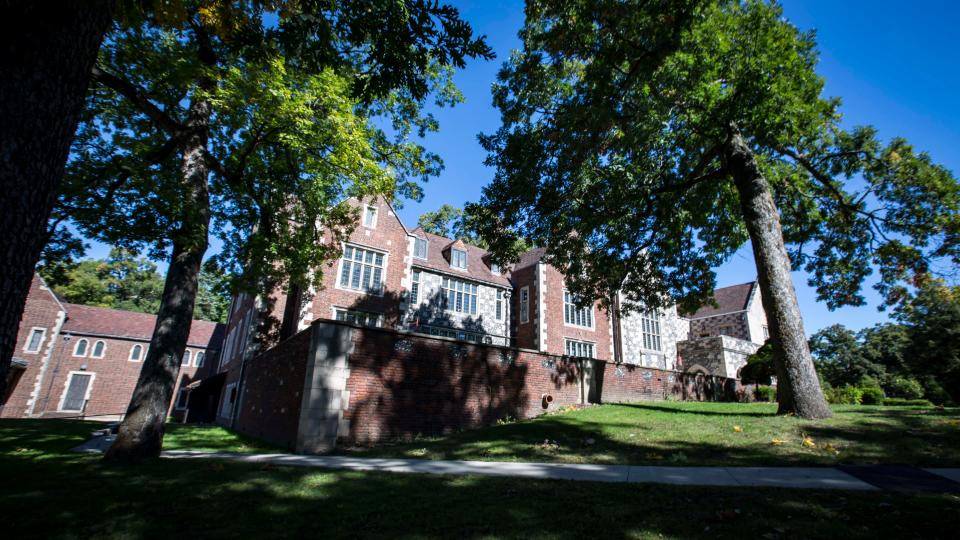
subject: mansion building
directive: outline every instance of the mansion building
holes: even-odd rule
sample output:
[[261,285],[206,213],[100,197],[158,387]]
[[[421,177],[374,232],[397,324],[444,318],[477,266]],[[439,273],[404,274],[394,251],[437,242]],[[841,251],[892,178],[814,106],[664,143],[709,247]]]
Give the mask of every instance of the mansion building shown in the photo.
[[265,299],[242,294],[233,297],[219,369],[227,377],[218,416],[221,422],[230,418],[235,408],[244,360],[256,355],[258,319],[266,314],[278,324],[281,341],[304,329],[317,319],[339,320],[362,326],[385,328],[476,343],[515,347],[554,355],[584,357],[665,370],[691,371],[736,378],[747,359],[766,339],[766,322],[756,281],[715,290],[716,306],[709,305],[692,314],[680,314],[675,307],[613,316],[597,302],[585,307],[565,287],[563,274],[544,260],[544,248],[529,249],[511,268],[497,265],[486,250],[462,242],[405,226],[389,203],[380,199],[351,202],[357,206],[362,220],[342,246],[342,257],[326,265],[319,291],[291,287],[287,293],[276,291]]

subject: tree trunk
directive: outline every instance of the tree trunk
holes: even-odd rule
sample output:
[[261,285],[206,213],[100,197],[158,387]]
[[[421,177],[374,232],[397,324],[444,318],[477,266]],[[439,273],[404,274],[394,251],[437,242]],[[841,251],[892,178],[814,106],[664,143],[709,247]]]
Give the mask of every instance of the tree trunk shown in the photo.
[[2,50],[0,56],[0,183],[0,232],[0,335],[0,397],[6,395],[6,379],[17,337],[19,325],[35,266],[47,239],[47,223],[61,182],[68,153],[81,113],[92,67],[112,16],[113,1],[66,2],[3,0],[0,6]]
[[778,212],[768,183],[761,171],[752,152],[736,128],[727,144],[725,158],[739,194],[742,212],[749,232],[757,269],[759,283],[772,341],[776,374],[778,379],[778,414],[794,413],[801,417],[810,419],[829,418],[832,414],[824,398],[809,351],[800,311],[790,273],[791,265],[784,243]]
[[[124,420],[121,424],[117,438],[105,455],[104,460],[115,462],[138,462],[159,457],[161,451],[164,425],[192,323],[202,259],[207,247],[210,214],[208,184],[209,169],[204,156],[208,140],[211,106],[205,98],[194,96],[190,108],[187,128],[191,133],[185,142],[182,154],[181,171],[184,187],[183,215],[180,229],[174,234],[173,251],[151,344]],[[208,87],[212,84],[207,80],[200,84]]]

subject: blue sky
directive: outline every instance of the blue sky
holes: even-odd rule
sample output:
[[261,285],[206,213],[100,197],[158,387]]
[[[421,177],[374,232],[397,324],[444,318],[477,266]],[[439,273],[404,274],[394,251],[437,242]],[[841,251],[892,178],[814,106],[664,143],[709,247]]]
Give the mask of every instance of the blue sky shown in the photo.
[[[956,98],[960,80],[960,49],[956,46],[955,23],[960,17],[960,2],[917,0],[908,4],[886,0],[800,1],[783,1],[786,17],[802,29],[816,29],[822,58],[818,71],[826,80],[826,94],[843,97],[845,122],[850,126],[869,124],[878,127],[881,137],[902,136],[956,173],[960,172],[960,101]],[[407,224],[414,224],[419,214],[447,203],[458,206],[479,199],[481,188],[491,180],[493,171],[483,166],[485,154],[477,141],[477,133],[494,131],[499,126],[499,115],[491,105],[490,87],[502,62],[520,45],[516,35],[523,22],[523,2],[519,0],[452,1],[479,34],[485,34],[498,59],[487,62],[472,61],[455,79],[467,101],[455,108],[437,111],[441,132],[428,136],[424,143],[445,160],[445,171],[425,186],[425,197],[418,203],[406,201],[399,213]],[[806,275],[796,271],[794,280],[808,333],[838,322],[856,330],[886,320],[887,315],[876,310],[878,298],[868,289],[868,306],[831,311],[815,300],[815,292],[806,285]],[[749,244],[717,271],[719,286],[754,280],[755,272]],[[95,246],[89,254],[97,258],[106,254],[105,246]]]

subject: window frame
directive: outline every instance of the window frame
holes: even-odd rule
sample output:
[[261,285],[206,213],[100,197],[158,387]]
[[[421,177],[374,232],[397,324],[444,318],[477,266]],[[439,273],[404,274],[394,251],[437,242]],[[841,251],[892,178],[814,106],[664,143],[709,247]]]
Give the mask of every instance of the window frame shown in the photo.
[[[186,410],[188,403],[188,391],[184,388],[180,388],[178,391],[177,399],[175,400],[174,409],[180,411]],[[181,407],[180,400],[181,397],[184,397],[183,401],[183,405]]]
[[[389,253],[376,249],[357,244],[344,242],[342,245],[341,256],[339,259],[336,276],[336,289],[358,294],[378,296],[383,296],[386,288],[387,272],[389,261]],[[362,270],[363,266],[369,266],[374,269],[370,273],[371,283],[374,278],[375,269],[379,268],[381,271],[379,286],[378,290],[358,288],[353,288],[348,284],[353,281],[352,278],[354,271],[352,266],[357,264],[361,264],[361,274],[359,279],[362,285],[363,277]],[[374,257],[374,263],[369,263],[365,262],[366,256],[364,256],[364,260],[358,261],[352,256],[349,262],[351,264],[350,271],[350,277],[346,286],[342,284],[344,278],[343,273],[344,267],[347,262],[346,257],[347,248],[372,253]],[[382,257],[382,263],[378,268],[375,263],[377,254]]]
[[[139,362],[143,361],[145,348],[142,344],[135,343],[130,349],[128,356],[128,361]],[[133,353],[139,346],[140,351],[136,359],[133,358]]]
[[495,294],[495,321],[503,321],[504,317],[504,291],[501,289],[496,289]]
[[97,372],[78,370],[72,370],[68,372],[57,408],[57,412],[83,412],[84,408],[82,405],[80,409],[64,409],[67,395],[73,377],[77,375],[89,376],[90,378],[84,394],[83,403],[86,404],[90,399]]
[[[427,260],[429,255],[429,243],[426,239],[414,236],[414,245],[413,254],[414,258],[422,260]],[[423,256],[417,255],[417,247],[422,243],[423,247]]]
[[419,292],[422,276],[422,270],[413,270],[411,274],[410,301],[410,305],[415,307],[419,305]]
[[[333,316],[333,320],[344,322],[367,328],[382,328],[382,314],[379,313],[356,310],[334,306],[332,308]],[[350,315],[353,315],[355,319],[359,316],[365,317],[368,321],[370,317],[374,318],[374,325],[365,324],[355,321],[357,320],[352,321],[345,318]],[[344,318],[342,319],[338,318],[338,313],[344,313]]]
[[663,333],[660,312],[656,310],[648,310],[640,312],[641,322],[641,342],[643,350],[654,351],[659,353],[663,353]]
[[[593,330],[595,329],[596,320],[593,303],[586,307],[578,307],[576,303],[577,297],[571,293],[566,289],[564,289],[564,325],[572,327]],[[580,324],[576,322],[578,317],[585,320],[589,318],[589,325]]]
[[521,324],[527,324],[530,320],[530,290],[529,286],[525,286],[520,289],[519,300],[519,316]]
[[[567,356],[577,358],[585,358],[596,359],[596,343],[577,339],[564,337],[564,355]],[[590,356],[585,356],[570,354],[571,344],[575,347],[589,348]]]
[[[106,343],[102,340],[96,340],[91,348],[90,353],[90,358],[94,358],[101,359],[105,357],[106,349]],[[98,345],[102,345],[100,352],[100,354],[96,354],[96,349]]]
[[[36,354],[42,350],[44,341],[45,341],[47,328],[43,327],[32,327],[23,348],[23,352],[27,353]],[[30,348],[33,337],[37,331],[40,331],[40,338],[35,349]]]
[[[85,338],[79,338],[74,346],[72,356],[75,357],[84,358],[88,356],[89,350],[89,340]],[[84,346],[83,352],[78,354],[78,350],[82,342]]]
[[195,353],[194,358],[194,367],[201,368],[205,362],[206,350],[202,350]]
[[[444,311],[469,316],[476,316],[479,312],[479,308],[480,284],[476,282],[447,276],[443,276],[441,282],[441,301]],[[466,305],[467,309],[457,309],[458,301],[461,307]],[[460,289],[456,288],[453,284],[458,284],[462,286]],[[451,300],[453,300],[453,306],[451,306]]]
[[[366,205],[364,209],[364,213],[362,219],[362,225],[367,228],[371,229],[375,229],[377,225],[379,214],[379,207],[372,205]],[[367,225],[367,217],[372,214],[372,223]]]
[[180,362],[180,367],[189,367],[192,365],[193,357],[192,351],[189,349],[185,349]]
[[[455,248],[451,248],[450,263],[450,267],[462,270],[467,270],[468,266],[467,251],[463,249]],[[456,263],[458,259],[458,254],[462,254],[462,258],[463,266],[460,266]]]

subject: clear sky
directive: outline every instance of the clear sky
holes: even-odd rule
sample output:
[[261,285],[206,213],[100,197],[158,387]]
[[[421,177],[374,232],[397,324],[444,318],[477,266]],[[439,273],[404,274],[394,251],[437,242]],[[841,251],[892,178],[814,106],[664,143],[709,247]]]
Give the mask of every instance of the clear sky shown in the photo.
[[[887,0],[784,0],[785,16],[801,29],[816,29],[822,58],[818,71],[826,80],[826,94],[843,97],[845,121],[849,126],[869,124],[876,126],[883,137],[903,136],[954,172],[960,174],[960,103],[957,90],[960,86],[960,48],[956,44],[956,22],[960,17],[960,2],[921,0],[906,3]],[[494,131],[499,126],[499,115],[491,105],[490,87],[502,62],[520,45],[516,36],[523,23],[523,0],[452,0],[477,33],[486,35],[498,58],[490,62],[472,61],[455,79],[467,101],[452,109],[437,111],[441,132],[427,137],[425,144],[445,160],[445,171],[426,185],[422,203],[405,202],[399,213],[407,225],[415,224],[418,215],[447,203],[458,206],[479,199],[481,188],[492,179],[492,171],[483,165],[485,154],[477,141],[477,133]],[[877,296],[867,290],[868,306],[830,311],[815,300],[815,292],[806,285],[807,277],[800,271],[793,274],[808,333],[838,322],[856,330],[886,320],[887,314],[876,311]],[[718,271],[718,284],[729,285],[754,280],[755,270],[748,245]],[[105,255],[105,247],[96,245],[89,255],[97,257]]]

